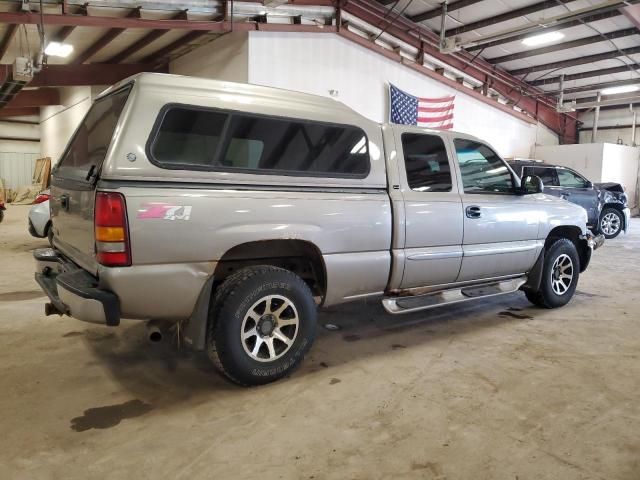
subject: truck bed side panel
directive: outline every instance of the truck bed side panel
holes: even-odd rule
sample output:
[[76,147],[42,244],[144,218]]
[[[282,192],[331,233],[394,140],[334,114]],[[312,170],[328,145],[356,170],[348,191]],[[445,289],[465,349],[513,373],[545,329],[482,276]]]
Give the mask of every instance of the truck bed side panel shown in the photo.
[[[123,193],[127,201],[133,266],[121,269],[104,269],[110,273],[101,275],[101,281],[122,298],[122,305],[129,309],[122,315],[137,317],[171,310],[171,317],[189,316],[201,287],[227,251],[243,243],[266,240],[295,239],[308,241],[318,248],[325,260],[328,290],[326,304],[338,303],[351,297],[384,291],[389,276],[391,235],[391,206],[386,190],[330,189],[323,191],[305,189],[291,190],[268,188],[257,190],[234,189],[227,186],[186,186],[167,183],[147,184],[140,182],[123,183],[101,182],[101,190],[109,189]],[[155,281],[152,307],[147,297],[137,300],[130,295],[131,280],[142,269],[157,271],[162,276],[163,267],[171,266],[173,278]]]

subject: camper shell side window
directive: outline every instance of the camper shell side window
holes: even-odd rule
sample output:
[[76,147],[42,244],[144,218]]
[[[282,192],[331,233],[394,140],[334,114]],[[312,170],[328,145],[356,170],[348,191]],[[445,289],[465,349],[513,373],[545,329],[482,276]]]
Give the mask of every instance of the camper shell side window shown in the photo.
[[151,162],[160,168],[184,170],[216,171],[293,176],[309,176],[343,178],[365,178],[369,173],[371,165],[366,134],[363,130],[355,126],[314,121],[178,104],[168,104],[161,110],[147,144],[147,155]]

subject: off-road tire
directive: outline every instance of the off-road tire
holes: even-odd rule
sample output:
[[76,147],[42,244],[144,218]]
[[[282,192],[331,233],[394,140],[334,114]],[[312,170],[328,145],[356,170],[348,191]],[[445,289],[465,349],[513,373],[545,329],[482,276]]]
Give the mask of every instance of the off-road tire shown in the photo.
[[[565,238],[561,238],[556,240],[550,245],[545,253],[544,265],[541,283],[538,291],[525,290],[525,295],[530,302],[538,306],[551,309],[561,307],[567,304],[571,299],[575,293],[579,279],[580,267],[579,255],[573,242]],[[553,268],[556,260],[563,255],[568,256],[571,260],[573,268],[571,282],[567,290],[561,295],[555,292],[552,285],[553,279]]]
[[[608,207],[601,212],[601,216],[598,223],[598,228],[600,232],[604,235],[606,239],[614,239],[622,232],[624,224],[624,217],[622,213],[618,210],[614,208]],[[617,216],[618,220],[618,230],[611,234],[605,233],[602,229],[602,222],[606,215],[613,215]]]
[[[294,273],[287,270],[271,266],[255,266],[242,269],[229,276],[215,291],[210,307],[206,343],[208,356],[214,365],[233,382],[245,386],[261,385],[280,379],[292,373],[300,364],[315,339],[317,310],[312,293],[306,283]],[[267,295],[280,295],[286,297],[295,305],[299,321],[297,334],[292,344],[283,356],[272,361],[257,361],[246,352],[241,339],[242,324],[246,314],[255,302]]]

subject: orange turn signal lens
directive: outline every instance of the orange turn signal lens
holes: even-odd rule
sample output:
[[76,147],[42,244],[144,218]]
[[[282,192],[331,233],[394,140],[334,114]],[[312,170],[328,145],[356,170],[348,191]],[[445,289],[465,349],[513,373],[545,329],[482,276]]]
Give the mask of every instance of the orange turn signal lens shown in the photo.
[[95,226],[95,240],[101,242],[121,242],[125,241],[125,233],[123,227],[111,227]]

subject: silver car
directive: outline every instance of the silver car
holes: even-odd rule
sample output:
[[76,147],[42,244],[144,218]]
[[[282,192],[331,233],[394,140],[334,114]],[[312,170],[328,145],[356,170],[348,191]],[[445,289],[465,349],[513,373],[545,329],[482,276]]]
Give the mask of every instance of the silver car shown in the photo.
[[50,191],[47,190],[40,193],[36,198],[29,212],[28,219],[28,228],[31,235],[37,238],[48,238],[51,245],[52,245],[53,232],[50,214]]

